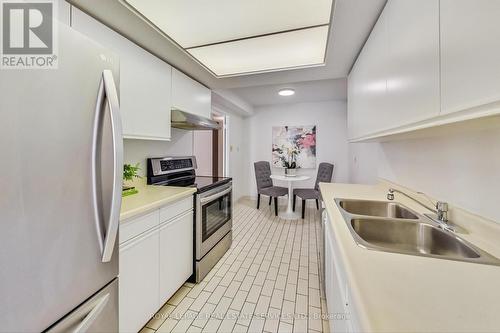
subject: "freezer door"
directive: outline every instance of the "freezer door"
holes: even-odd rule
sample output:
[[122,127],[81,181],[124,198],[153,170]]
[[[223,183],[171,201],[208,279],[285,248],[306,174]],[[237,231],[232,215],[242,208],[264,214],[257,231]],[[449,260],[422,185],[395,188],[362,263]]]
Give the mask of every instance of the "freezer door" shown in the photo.
[[65,333],[69,332],[78,333],[82,333],[86,332],[91,333],[113,333],[118,332],[118,278],[111,283],[68,315],[49,329],[46,333]]
[[39,332],[46,329],[110,282],[118,275],[118,256],[117,245],[118,219],[121,200],[121,183],[123,146],[116,88],[119,68],[118,57],[61,23],[58,28],[59,42],[59,68],[52,70],[0,70],[0,111],[1,115],[0,148],[0,332]]

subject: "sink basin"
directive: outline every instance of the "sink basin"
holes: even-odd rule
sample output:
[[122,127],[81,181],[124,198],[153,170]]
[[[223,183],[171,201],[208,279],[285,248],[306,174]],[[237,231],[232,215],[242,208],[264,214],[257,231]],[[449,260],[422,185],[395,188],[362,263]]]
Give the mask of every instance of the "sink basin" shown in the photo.
[[352,229],[364,242],[363,246],[374,249],[387,250],[394,252],[430,256],[442,256],[451,259],[466,259],[481,258],[480,253],[452,234],[426,223],[396,220],[370,219],[357,218],[351,220],[351,225]]
[[340,207],[350,214],[368,216],[391,218],[406,219],[412,219],[416,220],[420,218],[413,212],[400,204],[393,202],[378,201],[360,200],[340,200],[339,203]]
[[341,212],[355,242],[360,246],[367,249],[388,252],[467,262],[500,266],[500,260],[456,235],[455,233],[441,229],[437,223],[430,219],[413,211],[397,202],[345,199],[337,199],[335,201]]

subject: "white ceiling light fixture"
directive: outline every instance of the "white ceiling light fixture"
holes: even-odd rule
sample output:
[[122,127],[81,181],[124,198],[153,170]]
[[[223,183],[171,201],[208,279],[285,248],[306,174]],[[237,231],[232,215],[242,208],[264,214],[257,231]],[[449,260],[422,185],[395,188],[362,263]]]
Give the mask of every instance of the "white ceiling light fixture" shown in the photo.
[[288,88],[284,89],[279,90],[278,94],[281,96],[287,96],[285,97],[291,96],[295,94],[295,90]]
[[216,77],[225,77],[317,66],[325,65],[327,44],[333,9],[333,0],[237,0],[214,0],[208,1],[186,0],[120,0],[130,9],[176,44]]

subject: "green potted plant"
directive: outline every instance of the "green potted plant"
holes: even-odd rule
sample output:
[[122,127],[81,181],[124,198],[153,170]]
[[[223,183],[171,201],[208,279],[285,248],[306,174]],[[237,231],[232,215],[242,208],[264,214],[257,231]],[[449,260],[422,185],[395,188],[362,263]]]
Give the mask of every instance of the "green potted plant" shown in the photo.
[[142,178],[137,174],[140,169],[139,163],[135,164],[137,165],[125,164],[124,165],[123,174],[122,195],[122,196],[126,196],[138,193],[138,190],[133,186],[126,185],[125,182],[129,182],[133,181],[134,178]]

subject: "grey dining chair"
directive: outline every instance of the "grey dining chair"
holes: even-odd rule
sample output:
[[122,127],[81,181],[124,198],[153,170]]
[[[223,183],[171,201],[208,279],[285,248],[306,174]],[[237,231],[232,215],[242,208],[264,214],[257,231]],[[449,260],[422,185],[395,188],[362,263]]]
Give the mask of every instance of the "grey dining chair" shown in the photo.
[[278,197],[284,196],[288,193],[288,189],[284,187],[274,186],[271,177],[270,179],[271,173],[270,163],[266,161],[260,161],[254,163],[255,174],[257,187],[258,196],[257,201],[257,210],[260,206],[260,200],[261,194],[264,195],[269,196],[269,204],[270,206],[273,198],[274,198],[275,211],[275,215],[278,216]]
[[295,211],[296,201],[297,196],[302,199],[302,220],[305,216],[305,212],[306,200],[315,199],[317,208],[319,211],[319,201],[321,198],[319,187],[319,182],[331,182],[334,168],[333,164],[323,162],[319,164],[317,176],[314,188],[300,188],[294,189],[293,194],[293,211]]

